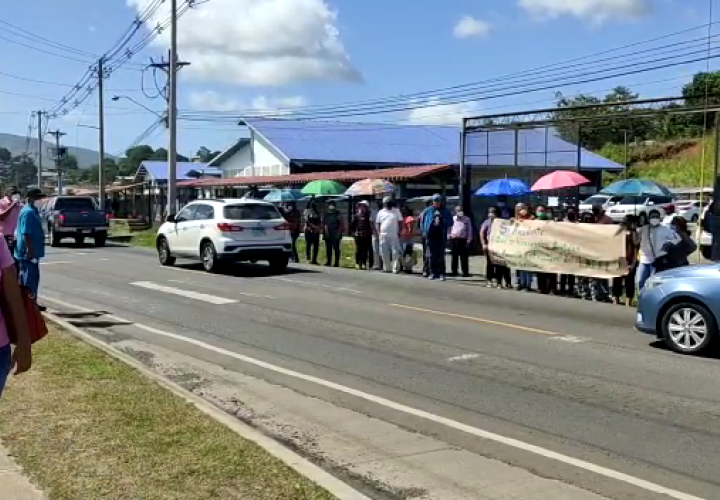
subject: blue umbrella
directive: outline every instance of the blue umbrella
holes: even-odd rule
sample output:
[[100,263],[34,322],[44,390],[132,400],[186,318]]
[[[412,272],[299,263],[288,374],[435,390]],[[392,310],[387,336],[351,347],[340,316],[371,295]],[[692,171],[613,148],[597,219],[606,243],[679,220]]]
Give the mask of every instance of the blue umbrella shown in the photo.
[[601,194],[618,195],[647,195],[672,196],[672,192],[664,186],[653,181],[636,179],[628,179],[626,180],[616,181],[600,191]]
[[276,203],[293,201],[297,201],[303,198],[305,196],[299,190],[295,189],[277,189],[269,192],[264,198],[265,201]]
[[530,193],[529,187],[523,182],[521,180],[508,178],[493,180],[485,184],[475,192],[475,196],[520,196]]

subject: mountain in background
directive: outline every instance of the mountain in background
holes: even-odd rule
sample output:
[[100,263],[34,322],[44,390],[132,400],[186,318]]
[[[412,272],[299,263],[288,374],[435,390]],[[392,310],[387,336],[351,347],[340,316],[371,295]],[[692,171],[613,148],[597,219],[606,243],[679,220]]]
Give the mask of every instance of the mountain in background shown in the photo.
[[[79,168],[85,169],[98,164],[99,154],[97,151],[89,149],[70,146],[61,142],[61,145],[67,147],[68,153],[76,157]],[[27,146],[27,137],[12,134],[0,133],[0,147],[6,147],[14,156],[25,153]],[[54,166],[51,156],[51,151],[55,146],[53,142],[43,141],[42,148],[43,159],[42,164],[44,168],[50,168]],[[37,138],[31,138],[29,145],[29,152],[36,160],[37,149]],[[111,155],[106,154],[106,158],[115,158]]]

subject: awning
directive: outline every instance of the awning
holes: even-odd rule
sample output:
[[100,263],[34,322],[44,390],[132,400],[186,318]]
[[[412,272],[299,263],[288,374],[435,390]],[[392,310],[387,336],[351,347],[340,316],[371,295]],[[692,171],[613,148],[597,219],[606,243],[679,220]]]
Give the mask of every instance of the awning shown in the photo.
[[213,179],[198,179],[179,182],[177,187],[220,187],[243,186],[258,186],[263,185],[284,186],[301,185],[316,180],[331,180],[339,182],[353,182],[367,178],[374,179],[385,179],[389,181],[403,181],[412,180],[453,169],[452,165],[430,165],[428,166],[402,167],[366,170],[336,171],[295,174],[280,176],[261,176]]

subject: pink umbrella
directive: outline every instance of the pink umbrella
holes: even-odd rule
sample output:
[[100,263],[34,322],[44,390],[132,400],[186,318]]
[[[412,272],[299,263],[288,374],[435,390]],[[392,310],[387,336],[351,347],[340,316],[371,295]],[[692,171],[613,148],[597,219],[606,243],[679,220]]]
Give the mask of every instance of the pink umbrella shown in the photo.
[[532,186],[531,191],[539,191],[554,190],[578,186],[591,182],[589,180],[577,172],[573,171],[558,170],[546,175],[541,178]]

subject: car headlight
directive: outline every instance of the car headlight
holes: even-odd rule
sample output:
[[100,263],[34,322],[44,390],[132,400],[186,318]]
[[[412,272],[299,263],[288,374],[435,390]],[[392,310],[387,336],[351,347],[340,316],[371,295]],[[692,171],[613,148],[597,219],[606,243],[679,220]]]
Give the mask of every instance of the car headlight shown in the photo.
[[649,290],[655,288],[656,288],[664,284],[664,283],[668,280],[661,277],[652,277],[645,283],[645,288]]

